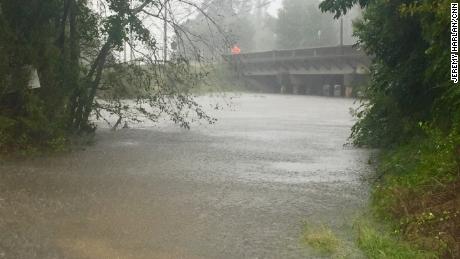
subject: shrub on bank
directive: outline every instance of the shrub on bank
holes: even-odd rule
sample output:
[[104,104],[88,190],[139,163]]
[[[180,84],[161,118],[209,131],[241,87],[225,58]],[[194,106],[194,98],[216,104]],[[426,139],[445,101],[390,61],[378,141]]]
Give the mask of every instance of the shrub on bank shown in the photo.
[[378,217],[385,219],[393,223],[396,232],[416,246],[436,252],[441,258],[460,258],[460,194],[459,139],[460,135],[456,132],[446,135],[437,130],[430,130],[424,139],[418,139],[387,152],[382,155],[378,171],[380,178],[375,187],[373,195],[373,207]]
[[26,103],[15,109],[11,108],[18,104],[13,102],[8,105],[4,105],[0,107],[0,155],[25,154],[34,154],[51,151],[62,151],[67,149],[69,145],[69,138],[70,132],[65,128],[66,118],[65,114],[57,112],[52,121],[47,115],[46,105],[38,98],[39,92],[28,92],[19,97]]

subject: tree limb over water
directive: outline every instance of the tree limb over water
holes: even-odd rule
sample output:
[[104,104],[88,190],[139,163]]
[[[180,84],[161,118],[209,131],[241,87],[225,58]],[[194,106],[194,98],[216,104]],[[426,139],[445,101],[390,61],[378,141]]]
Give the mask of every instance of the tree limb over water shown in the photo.
[[[190,63],[190,58],[180,51],[172,51],[169,59],[164,61],[160,54],[165,46],[159,43],[162,37],[150,24],[166,22],[176,32],[176,36],[181,38],[178,43],[196,44],[196,39],[191,40],[191,36],[183,29],[171,10],[172,1],[154,0],[99,0],[95,1],[81,0],[58,0],[12,1],[0,0],[0,27],[0,109],[0,141],[10,139],[23,139],[24,144],[12,143],[4,143],[1,147],[27,145],[33,142],[46,145],[50,140],[75,133],[79,134],[94,130],[92,120],[100,118],[102,109],[132,123],[141,119],[157,119],[161,114],[165,114],[182,127],[189,128],[190,122],[196,119],[213,123],[214,119],[204,113],[201,107],[194,101],[190,91],[206,74],[204,61]],[[30,72],[28,67],[37,68],[42,88],[35,90],[27,89]],[[180,1],[199,12],[203,12],[200,6],[188,1]],[[209,17],[210,24],[222,32],[214,21]],[[127,97],[137,101],[132,103],[123,102]],[[163,15],[166,7],[169,13],[168,18]],[[137,111],[139,115],[131,111]]]

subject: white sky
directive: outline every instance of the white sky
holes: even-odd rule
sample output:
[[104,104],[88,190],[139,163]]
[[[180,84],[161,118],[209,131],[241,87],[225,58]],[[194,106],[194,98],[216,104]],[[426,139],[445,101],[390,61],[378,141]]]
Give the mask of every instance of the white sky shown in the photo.
[[[278,11],[282,6],[283,0],[271,0],[271,3],[267,10],[269,14],[274,15],[272,16],[277,16],[278,12]],[[318,2],[318,6],[323,0],[316,0]],[[313,2],[314,4],[315,0],[304,0],[306,1]]]
[[284,0],[273,0],[271,4],[270,5],[267,10],[269,14],[270,13],[273,16],[277,16],[278,11],[282,6],[282,1]]

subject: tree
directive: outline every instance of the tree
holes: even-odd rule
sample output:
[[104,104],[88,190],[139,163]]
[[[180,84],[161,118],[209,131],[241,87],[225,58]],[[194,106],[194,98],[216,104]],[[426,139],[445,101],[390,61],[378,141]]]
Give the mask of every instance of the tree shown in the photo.
[[449,39],[449,10],[450,2],[445,0],[428,1],[428,0],[417,1],[397,0],[393,1],[337,0],[326,0],[320,6],[325,11],[331,11],[338,17],[344,14],[356,3],[366,8],[362,21],[356,24],[356,34],[359,39],[359,44],[370,56],[374,57],[372,69],[372,82],[367,88],[362,108],[358,113],[359,120],[354,127],[352,136],[357,144],[365,144],[375,146],[397,145],[423,133],[419,125],[425,123],[434,123],[446,132],[457,129],[456,123],[460,110],[458,103],[459,92],[449,79],[449,43],[445,39]]
[[[1,149],[26,146],[30,144],[47,145],[70,134],[93,131],[92,118],[100,118],[105,114],[117,114],[121,120],[137,121],[143,119],[156,120],[162,114],[167,114],[174,121],[184,127],[189,127],[190,119],[203,119],[212,123],[213,119],[206,115],[182,85],[195,84],[205,72],[196,72],[189,64],[189,60],[179,55],[165,63],[159,57],[162,48],[155,34],[151,32],[144,21],[164,21],[164,1],[156,0],[136,0],[132,1],[120,0],[97,0],[102,9],[91,8],[93,1],[81,0],[20,0],[16,1],[0,0],[0,53],[0,83],[0,141]],[[115,87],[138,87],[133,98],[137,102],[123,102],[122,96],[102,93],[113,93]],[[28,88],[31,69],[37,69],[42,87],[36,91]],[[124,63],[118,55],[129,46],[133,59],[128,63]],[[166,20],[172,28],[179,28],[175,20],[170,18]],[[177,2],[199,9],[194,3],[183,0]],[[114,81],[114,72],[117,72],[120,80]],[[196,115],[189,118],[190,110]]]
[[330,15],[322,14],[316,3],[317,2],[300,0],[283,0],[283,8],[279,10],[277,23],[275,28],[275,32],[277,37],[277,44],[278,48],[286,49],[308,47],[337,45],[339,41],[338,25]]

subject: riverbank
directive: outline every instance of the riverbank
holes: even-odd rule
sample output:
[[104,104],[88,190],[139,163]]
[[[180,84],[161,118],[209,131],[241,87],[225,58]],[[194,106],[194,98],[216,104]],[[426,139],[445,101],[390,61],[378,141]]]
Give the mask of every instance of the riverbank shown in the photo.
[[[459,158],[458,147],[454,146],[454,136],[444,137],[440,134],[430,133],[426,138],[415,140],[411,143],[383,152],[377,170],[378,179],[374,185],[371,208],[374,219],[383,223],[387,226],[380,230],[373,224],[366,226],[360,233],[359,243],[364,252],[371,258],[460,258],[460,179],[458,162]],[[404,243],[395,241],[399,239]]]

